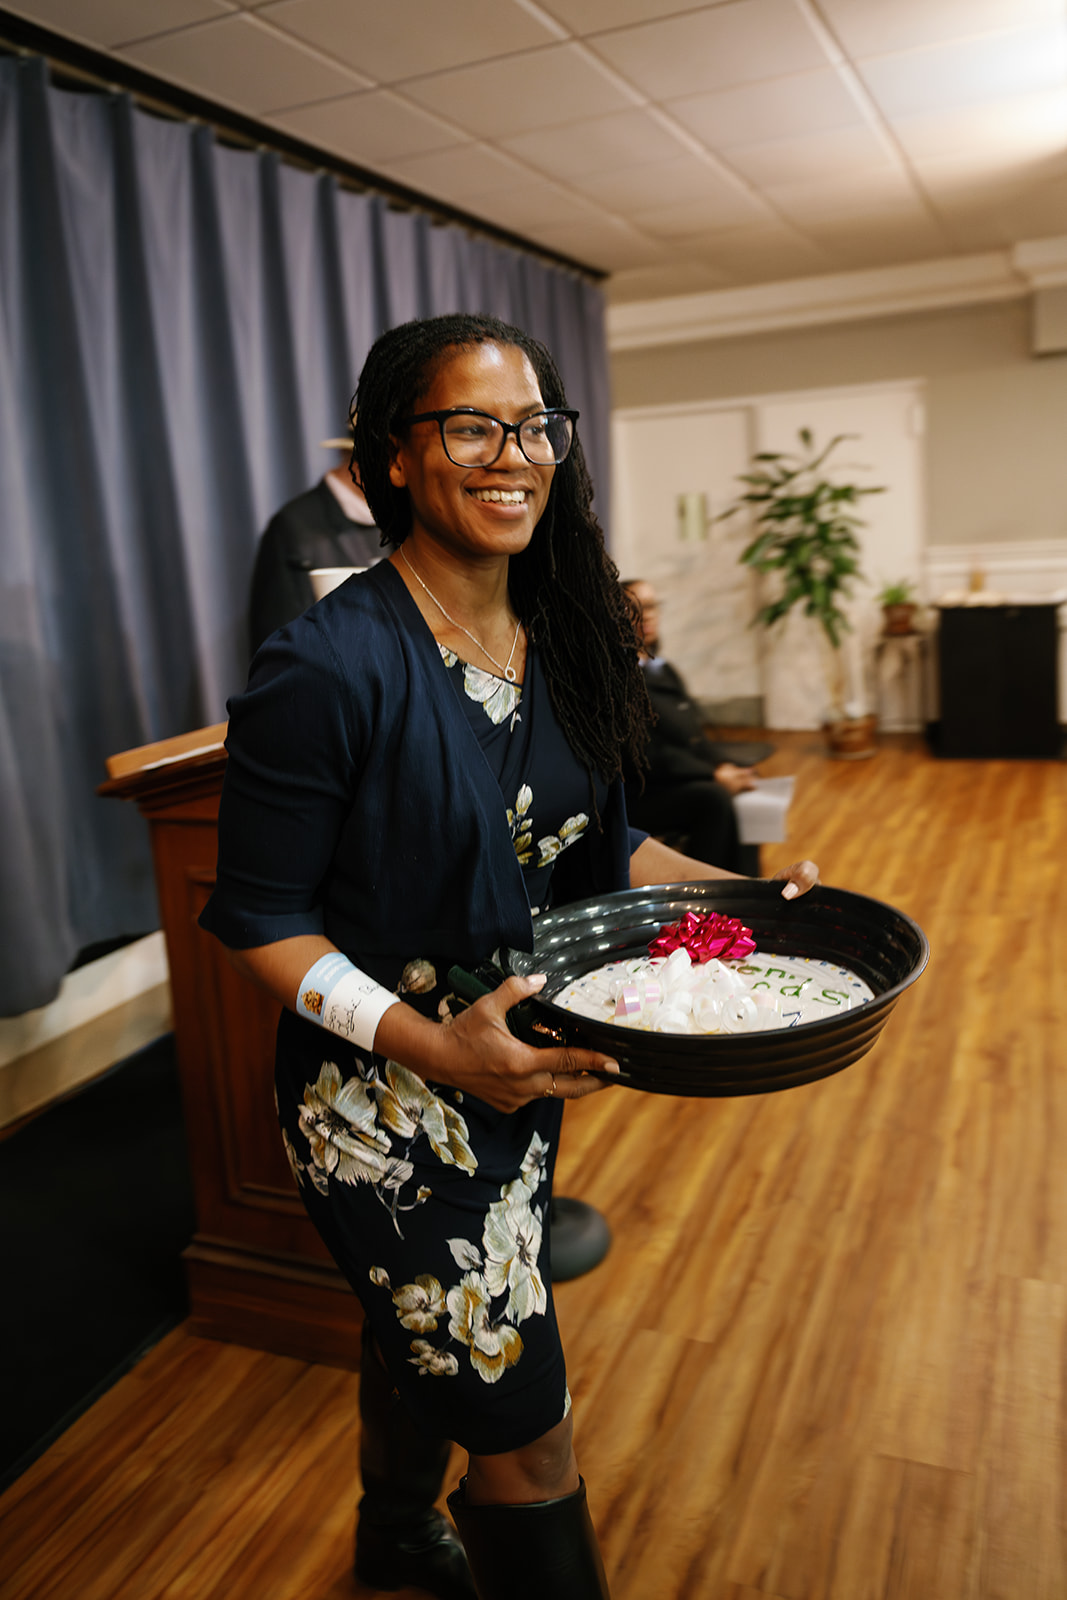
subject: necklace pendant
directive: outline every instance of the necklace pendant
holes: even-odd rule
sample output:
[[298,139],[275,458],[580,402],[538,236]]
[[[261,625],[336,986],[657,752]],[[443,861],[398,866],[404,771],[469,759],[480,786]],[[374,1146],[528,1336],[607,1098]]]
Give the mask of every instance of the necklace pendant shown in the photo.
[[515,669],[509,665],[504,670],[504,674],[505,680],[509,683],[513,683],[517,681],[517,673]]

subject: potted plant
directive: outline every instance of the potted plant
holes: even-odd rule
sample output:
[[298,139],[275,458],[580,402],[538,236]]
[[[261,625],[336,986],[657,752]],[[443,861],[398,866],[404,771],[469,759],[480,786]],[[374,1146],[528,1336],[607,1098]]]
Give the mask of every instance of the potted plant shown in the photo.
[[877,598],[883,610],[883,630],[886,635],[905,635],[914,632],[914,619],[917,608],[916,585],[909,580],[901,580],[884,585]]
[[798,431],[801,453],[759,452],[752,459],[752,470],[739,478],[748,487],[721,516],[728,517],[747,508],[757,531],[741,554],[740,561],[759,573],[777,577],[776,593],[752,619],[770,629],[796,607],[818,624],[824,649],[829,704],[824,725],[832,752],[851,756],[873,754],[876,719],[871,714],[851,715],[846,707],[846,676],[841,646],[851,624],[841,602],[850,596],[852,581],[861,578],[857,529],[865,525],[854,511],[862,496],[884,492],[884,488],[839,481],[826,466],[831,453],[850,435],[838,435],[819,451],[808,427]]

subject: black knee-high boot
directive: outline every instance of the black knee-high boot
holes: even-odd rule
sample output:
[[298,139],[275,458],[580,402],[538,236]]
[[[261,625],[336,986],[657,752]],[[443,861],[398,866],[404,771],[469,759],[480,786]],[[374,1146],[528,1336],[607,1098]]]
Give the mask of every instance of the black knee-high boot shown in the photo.
[[470,1505],[465,1502],[465,1478],[448,1498],[448,1505],[462,1537],[481,1600],[611,1600],[596,1537],[587,1506],[585,1483],[571,1495],[541,1503]]
[[360,1582],[384,1591],[418,1586],[441,1600],[478,1600],[464,1550],[447,1518],[435,1509],[434,1502],[441,1488],[450,1455],[450,1443],[423,1430],[402,1402],[381,1359],[368,1324],[364,1322],[360,1382],[362,1496],[356,1530],[355,1573]]

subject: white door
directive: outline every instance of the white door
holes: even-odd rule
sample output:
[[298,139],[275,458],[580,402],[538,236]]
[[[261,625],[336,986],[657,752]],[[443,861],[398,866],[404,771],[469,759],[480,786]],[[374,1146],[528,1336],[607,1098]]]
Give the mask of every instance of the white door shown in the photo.
[[[725,409],[669,408],[618,413],[613,420],[613,556],[624,579],[644,578],[654,584],[662,600],[662,652],[678,666],[695,696],[719,701],[737,697],[757,697],[761,694],[760,637],[749,625],[756,599],[753,575],[738,562],[745,534],[739,518],[725,523],[714,520],[732,498],[752,448],[752,408],[739,406]],[[694,509],[703,495],[708,520],[700,537],[691,515],[686,523],[679,518],[679,502],[684,496]]]

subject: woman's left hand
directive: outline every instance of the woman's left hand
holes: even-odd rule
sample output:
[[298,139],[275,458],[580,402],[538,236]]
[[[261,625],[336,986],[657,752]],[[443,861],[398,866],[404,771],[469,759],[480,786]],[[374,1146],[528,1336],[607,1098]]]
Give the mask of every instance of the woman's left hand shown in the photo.
[[812,860],[802,860],[780,870],[772,875],[771,881],[783,881],[782,898],[790,899],[805,893],[819,882],[818,866]]
[[[639,887],[715,879],[740,880],[742,875],[719,868],[686,856],[652,837],[646,837],[631,857],[631,887]],[[783,897],[789,899],[805,893],[819,881],[818,866],[810,860],[801,860],[774,874],[771,881],[784,880]]]

